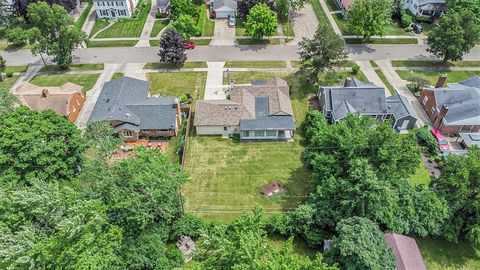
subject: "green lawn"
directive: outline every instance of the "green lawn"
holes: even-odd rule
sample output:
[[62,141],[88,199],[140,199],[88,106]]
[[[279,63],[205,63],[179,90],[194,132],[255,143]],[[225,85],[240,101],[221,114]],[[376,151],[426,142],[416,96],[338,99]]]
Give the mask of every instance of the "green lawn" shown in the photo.
[[203,99],[204,95],[205,85],[207,72],[164,72],[162,73],[147,73],[147,78],[151,83],[151,94],[159,94],[163,96],[172,96],[177,97],[188,93],[195,99],[193,100]]
[[369,60],[370,65],[373,67],[378,67],[378,65],[375,61],[371,60]]
[[99,33],[96,37],[99,38],[110,38],[133,37],[140,37],[146,20],[148,16],[151,6],[151,0],[145,0],[148,2],[144,7],[141,0],[137,6],[140,10],[137,18],[127,19],[120,19],[116,22],[110,27]]
[[[334,72],[330,72],[322,73],[319,77],[319,85],[324,86],[338,85],[341,82],[346,78],[349,77],[354,77],[364,82],[368,82],[368,80],[365,76],[362,71],[360,71],[356,74],[354,74],[350,71],[338,71]],[[335,73],[335,76],[331,75]]]
[[166,63],[154,62],[156,63],[148,63],[144,65],[143,69],[161,69],[170,68],[174,69],[181,68],[206,68],[208,67],[206,62],[186,62],[182,65],[174,65]]
[[235,32],[236,32],[236,36],[245,36],[245,32],[244,21],[241,19],[237,19],[236,23],[236,27]]
[[428,185],[430,182],[430,174],[426,167],[425,166],[422,160],[420,159],[418,167],[414,175],[411,176],[409,180],[410,180],[410,183],[415,184],[422,184],[428,186]]
[[272,38],[270,39],[255,40],[251,39],[237,39],[238,46],[239,45],[280,45],[280,40],[277,38]]
[[[293,246],[292,248],[294,253],[305,256],[309,257],[310,259],[314,259],[317,254],[321,250],[315,250],[309,247],[301,238],[297,237],[295,237],[293,242]],[[282,251],[285,244],[288,239],[284,237],[278,236],[269,236],[268,240],[268,244],[274,249],[279,250],[277,251]]]
[[13,76],[9,78],[8,79],[5,75],[4,77],[4,81],[2,82],[0,82],[0,89],[10,89],[19,77],[20,76]]
[[458,243],[451,243],[443,239],[431,238],[416,238],[417,242],[426,265],[427,269],[432,270],[473,270],[480,269],[480,259],[475,256],[475,252],[471,246],[465,241],[460,239]]
[[109,21],[105,19],[97,19],[95,22],[91,31],[89,34],[89,38],[90,37],[94,36],[97,32],[106,27],[109,25]]
[[[277,142],[241,143],[219,137],[193,135],[189,139],[185,168],[186,172],[190,174],[191,182],[183,185],[182,192],[186,199],[186,211],[208,219],[219,220],[230,220],[238,216],[245,210],[249,210],[257,204],[263,207],[265,214],[277,213],[294,209],[305,197],[309,193],[308,182],[309,173],[304,167],[301,158],[304,149],[301,143],[301,136],[298,131],[295,136],[295,141],[291,143]],[[292,105],[297,126],[301,125],[307,110],[307,101],[304,94],[308,92],[315,92],[317,88],[309,86],[300,86],[293,74],[276,74],[286,78],[292,88]],[[268,199],[263,197],[258,190],[261,186],[274,180],[280,180],[287,186],[287,192]],[[250,79],[262,79],[273,75],[258,72]]]
[[[344,19],[342,14],[332,14],[332,15],[334,19],[341,31],[343,35],[354,35],[354,33],[350,31],[350,30],[347,24],[347,21]],[[387,28],[385,34],[388,35],[413,35],[409,32],[406,32],[403,28],[399,27],[399,26],[396,22],[392,21]]]
[[86,8],[84,10],[77,21],[75,23],[74,27],[79,30],[81,30],[86,20],[91,9],[93,5],[93,2],[91,1],[89,1]]
[[375,71],[387,88],[392,95],[398,94],[394,87],[390,83],[387,79],[383,72],[380,70],[375,70]]
[[115,40],[113,41],[88,41],[87,43],[87,47],[91,48],[96,47],[134,47],[138,42],[138,40]]
[[38,75],[33,78],[30,82],[33,84],[40,86],[60,86],[68,82],[75,83],[75,84],[83,86],[83,90],[86,91],[90,90],[96,82],[100,74],[63,74],[59,75]]
[[393,67],[444,67],[448,66],[453,67],[480,67],[480,61],[456,61],[445,63],[442,61],[438,61],[418,60],[392,60],[391,63]]
[[[366,42],[365,44],[418,44],[418,40],[415,38],[396,38],[394,39],[390,38],[373,38]],[[346,38],[345,40],[346,44],[364,44],[362,40],[357,38]]]
[[[103,70],[104,68],[104,64],[74,64],[76,65],[71,65],[69,69],[71,71],[78,71],[97,70]],[[48,65],[42,67],[39,72],[62,71],[57,65]]]
[[295,37],[295,35],[293,31],[293,27],[291,23],[292,22],[283,22],[282,24],[281,22],[282,31],[283,29],[284,36],[291,38]]
[[152,29],[152,31],[150,37],[156,37],[160,31],[164,28],[169,24],[169,20],[168,19],[164,19],[162,20],[156,20]]
[[[211,40],[212,39],[192,39],[194,40],[190,40],[197,46],[206,46],[210,44]],[[159,45],[159,40],[149,40],[150,46],[154,47],[158,47]]]
[[125,75],[124,73],[120,73],[116,72],[118,73],[114,73],[111,80],[113,80],[121,78],[125,76]]
[[229,68],[233,67],[238,68],[283,68],[287,67],[285,61],[229,61],[225,63],[225,68]]
[[5,73],[9,72],[18,73],[25,72],[28,68],[28,66],[7,66],[5,72]]
[[[204,28],[202,32],[202,36],[214,36],[215,21],[210,19],[207,17],[205,19]],[[205,15],[207,16],[209,15]]]
[[431,85],[435,85],[438,79],[441,74],[447,74],[447,83],[453,83],[462,81],[476,75],[480,75],[480,71],[413,71],[397,70],[396,71],[402,79],[406,80],[410,77],[420,77],[425,79],[429,81]]

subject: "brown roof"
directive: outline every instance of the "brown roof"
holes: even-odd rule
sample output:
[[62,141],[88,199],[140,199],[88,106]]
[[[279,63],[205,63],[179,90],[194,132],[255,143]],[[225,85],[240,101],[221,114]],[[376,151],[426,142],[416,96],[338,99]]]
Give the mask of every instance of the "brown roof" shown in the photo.
[[[42,111],[47,109],[51,109],[63,116],[68,116],[68,105],[70,101],[73,94],[80,93],[82,92],[82,86],[77,85],[72,83],[66,83],[61,86],[57,87],[41,87],[30,83],[26,83],[18,88],[14,93],[24,105],[29,107],[37,111]],[[46,91],[46,97],[41,95]]]
[[427,270],[416,242],[414,238],[394,233],[386,233],[384,236],[386,240],[388,245],[394,252],[396,259],[396,266],[398,270]]
[[255,119],[255,97],[264,96],[269,97],[269,111],[270,115],[279,114],[287,114],[293,116],[293,112],[289,92],[288,82],[276,77],[266,81],[266,84],[258,85],[251,85],[235,86],[230,92],[230,100],[203,100],[197,101],[196,106],[194,126],[203,126],[228,125],[232,126],[239,125],[240,119]]

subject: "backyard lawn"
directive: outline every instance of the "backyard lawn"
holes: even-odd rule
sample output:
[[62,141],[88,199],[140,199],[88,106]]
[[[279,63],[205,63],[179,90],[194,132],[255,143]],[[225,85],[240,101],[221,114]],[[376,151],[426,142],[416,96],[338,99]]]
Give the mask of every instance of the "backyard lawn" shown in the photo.
[[151,0],[145,0],[147,1],[145,6],[143,6],[143,2],[141,1],[137,4],[137,8],[140,8],[137,18],[127,19],[120,19],[111,26],[98,34],[95,38],[110,38],[133,37],[140,37],[146,20],[148,16],[151,6]]
[[147,80],[151,81],[151,95],[158,94],[165,96],[171,96],[178,97],[187,93],[191,95],[195,99],[193,100],[203,99],[204,95],[205,86],[206,80],[206,72],[166,72],[162,73],[147,73]]
[[17,80],[19,76],[13,76],[9,78],[5,77],[3,82],[0,82],[0,89],[10,89],[16,81]]
[[38,86],[60,86],[68,82],[83,86],[83,90],[86,91],[90,90],[96,82],[100,74],[62,74],[60,75],[38,75],[33,78],[30,82]]
[[418,168],[417,169],[414,175],[411,176],[410,179],[409,178],[411,184],[422,184],[427,186],[430,182],[430,174],[426,167],[425,166],[422,160],[420,159]]
[[427,269],[432,270],[469,270],[480,269],[480,259],[475,256],[475,252],[471,246],[465,241],[461,240],[457,243],[451,243],[443,239],[431,238],[416,238],[417,242],[426,265]]
[[[190,174],[191,182],[184,184],[182,192],[186,199],[186,206],[187,212],[199,215],[208,219],[221,220],[230,220],[258,204],[263,208],[266,214],[276,213],[294,209],[300,201],[304,200],[309,191],[308,186],[308,178],[309,174],[302,164],[301,156],[304,150],[301,144],[302,138],[298,131],[295,135],[295,141],[291,143],[277,142],[241,143],[219,137],[205,136],[196,136],[192,130],[187,149],[185,171]],[[306,93],[315,92],[316,88],[309,86],[300,86],[294,74],[275,73],[288,81],[292,92],[292,105],[297,127],[301,125],[307,110]],[[286,193],[267,199],[260,194],[259,190],[261,186],[275,180],[281,180],[287,187]],[[240,77],[251,79],[259,79],[268,78],[276,74],[261,72],[252,73],[244,72],[249,74]]]
[[415,71],[397,70],[397,72],[402,79],[406,80],[410,77],[420,77],[425,79],[429,81],[431,85],[435,85],[438,79],[441,74],[447,74],[447,83],[453,83],[462,81],[476,75],[480,75],[480,71]]
[[169,23],[169,21],[168,19],[164,19],[162,20],[156,20],[152,29],[152,31],[150,37],[156,37],[162,29],[166,27]]

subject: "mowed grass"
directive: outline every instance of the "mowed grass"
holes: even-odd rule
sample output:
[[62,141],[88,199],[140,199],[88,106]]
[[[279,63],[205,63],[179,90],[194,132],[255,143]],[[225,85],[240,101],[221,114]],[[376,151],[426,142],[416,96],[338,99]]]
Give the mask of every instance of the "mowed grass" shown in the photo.
[[239,45],[280,45],[280,41],[278,38],[274,38],[257,40],[252,39],[248,38],[250,39],[237,39],[238,46]]
[[[237,142],[231,139],[223,139],[217,136],[196,136],[193,130],[187,149],[185,171],[190,174],[191,182],[183,185],[182,192],[186,199],[186,206],[187,212],[198,215],[211,220],[230,220],[240,215],[243,211],[247,211],[257,204],[261,206],[266,214],[278,213],[295,209],[299,203],[305,199],[309,192],[308,184],[309,172],[303,165],[301,157],[304,149],[301,144],[302,138],[298,131],[295,135],[295,141],[290,143],[284,142],[266,142],[244,143]],[[286,79],[291,87],[292,93],[291,97],[295,120],[298,128],[302,122],[307,111],[307,101],[304,94],[309,91],[314,92],[316,88],[300,86],[293,74],[277,74]],[[279,180],[286,184],[287,192],[266,199],[259,191],[260,187],[275,180]],[[257,79],[271,77],[271,73],[257,72]]]
[[[151,0],[145,0],[137,5],[137,8],[141,8],[137,18],[127,19],[120,19],[111,26],[98,34],[95,38],[110,38],[133,37],[140,37],[146,20],[148,16],[151,6]],[[148,3],[143,7],[141,7],[142,3]]]
[[431,177],[430,179],[430,174],[426,167],[425,166],[422,160],[420,159],[418,167],[414,175],[411,176],[410,179],[409,178],[411,184],[421,184],[426,186],[430,183]]
[[79,30],[81,30],[86,20],[91,9],[93,5],[93,1],[89,1],[86,7],[79,18],[75,23],[74,27]]
[[162,20],[156,20],[152,29],[152,31],[150,37],[156,37],[162,29],[163,29],[169,24],[169,20],[168,19],[164,19]]
[[355,38],[346,38],[345,40],[346,44],[418,44],[418,40],[415,38],[373,38],[368,41],[364,43],[361,39]]
[[446,63],[442,61],[438,61],[418,60],[392,60],[391,63],[393,67],[480,67],[480,61],[458,61],[448,62]]
[[[354,35],[354,34],[349,28],[346,20],[344,19],[342,14],[332,14],[333,17],[343,35]],[[388,35],[412,35],[412,33],[408,32],[407,32],[402,28],[395,22],[391,21],[389,25],[387,27],[385,34]]]
[[109,21],[105,19],[97,19],[95,22],[91,31],[89,34],[89,38],[90,37],[94,36],[97,32],[106,27],[109,25]]
[[417,242],[427,268],[430,270],[473,270],[480,269],[480,258],[476,256],[474,251],[470,244],[463,240],[461,240],[457,243],[452,243],[442,239],[434,238],[416,238]]
[[0,84],[0,89],[10,89],[14,84],[19,77],[20,76],[14,76],[7,78],[9,77],[4,76],[4,81],[1,81]]
[[291,22],[288,21],[286,22],[281,23],[281,26],[284,36],[292,38],[295,37],[295,36]]
[[187,93],[191,95],[195,99],[193,100],[203,99],[204,95],[206,79],[207,72],[163,72],[161,73],[147,73],[147,80],[151,81],[151,95],[158,94],[162,96],[169,96],[178,97]]
[[125,75],[124,73],[116,72],[118,73],[114,73],[111,79],[112,80],[118,79],[124,77]]
[[[97,70],[103,70],[104,68],[104,64],[74,64],[76,65],[71,65],[68,70],[73,71],[78,71]],[[48,66],[43,66],[40,70],[40,72],[61,71],[62,71],[59,66],[55,65],[46,65]]]
[[202,32],[202,36],[214,36],[215,21],[208,18],[208,15],[206,15],[207,17],[205,19],[204,27]]
[[285,61],[229,61],[225,63],[225,68],[231,68],[233,67],[238,68],[283,68],[287,67]]
[[207,68],[207,62],[203,62],[199,61],[200,62],[191,61],[193,62],[186,62],[181,65],[177,65],[173,64],[156,62],[157,63],[148,63],[144,65],[143,69],[169,69],[188,68]]
[[61,74],[59,75],[38,75],[33,78],[30,82],[38,86],[60,86],[68,82],[70,82],[78,85],[83,86],[83,91],[88,91],[93,87],[97,80],[100,75],[101,74]]
[[431,85],[435,85],[438,79],[441,74],[447,74],[447,83],[453,83],[462,81],[476,75],[480,75],[480,71],[417,71],[397,70],[397,72],[402,79],[406,80],[410,77],[420,77],[425,79],[429,81]]
[[387,79],[383,72],[380,70],[375,70],[375,71],[379,77],[385,85],[391,94],[393,95],[397,94],[397,92],[395,88],[393,86]]
[[93,41],[91,40],[87,42],[87,47],[91,48],[96,47],[134,47],[138,42],[138,40],[118,40],[98,41]]
[[28,66],[7,66],[5,72],[5,73],[9,72],[18,73],[25,72],[28,68]]

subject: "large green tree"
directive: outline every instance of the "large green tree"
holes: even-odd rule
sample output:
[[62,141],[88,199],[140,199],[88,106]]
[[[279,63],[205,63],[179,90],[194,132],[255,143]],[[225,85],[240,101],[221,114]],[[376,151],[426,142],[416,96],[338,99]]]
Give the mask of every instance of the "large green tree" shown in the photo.
[[18,100],[15,95],[12,94],[8,88],[1,88],[0,86],[0,117],[5,114],[10,112],[14,110],[15,105],[18,104]]
[[91,123],[87,126],[83,132],[83,136],[91,147],[94,147],[96,156],[101,160],[108,163],[108,159],[115,152],[117,147],[123,142],[122,138],[117,136],[110,122],[106,121],[100,121]]
[[31,184],[38,181],[45,181],[66,180],[72,178],[80,168],[81,163],[85,147],[85,144],[81,137],[80,132],[75,125],[53,111],[49,110],[41,112],[35,112],[25,107],[21,107],[0,117],[0,183],[7,185],[26,184]]
[[181,14],[170,26],[171,28],[176,30],[185,40],[188,40],[193,36],[197,35],[199,32],[199,30],[196,23],[190,15]]
[[185,0],[172,0],[170,6],[171,4],[171,10],[170,14],[171,19],[175,20],[179,18],[182,15],[188,15],[194,17],[198,16],[198,11],[196,7],[191,1]]
[[45,2],[32,3],[28,7],[28,18],[33,28],[29,29],[30,41],[32,45],[32,53],[35,55],[40,54],[43,60],[43,54],[45,54],[53,56],[53,60],[61,69],[66,69],[72,64],[72,52],[87,40],[86,34],[73,26],[74,22],[72,17],[68,14],[62,6],[54,4],[50,6]]
[[326,250],[325,255],[327,261],[338,263],[341,269],[360,270],[372,270],[376,269],[389,270],[395,270],[396,266],[395,257],[392,250],[388,247],[386,241],[382,232],[375,223],[365,218],[357,217],[352,217],[343,220],[338,223],[336,230],[338,235],[332,238],[330,248]]
[[361,37],[364,42],[368,41],[373,35],[385,36],[387,28],[391,23],[391,19],[393,3],[392,0],[355,0],[348,10],[347,15],[347,23],[351,32]]
[[475,17],[477,24],[480,24],[480,0],[447,0],[448,8],[448,12],[454,11],[455,12],[460,12],[463,10],[468,10],[472,11]]
[[464,54],[468,53],[475,46],[476,41],[480,39],[480,24],[475,21],[475,14],[470,10],[465,10],[465,9],[458,12],[448,12],[442,19],[438,25],[429,32],[427,41],[429,46],[428,51],[441,59],[445,62],[462,60]]
[[245,26],[245,33],[250,36],[255,40],[259,40],[265,37],[273,36],[277,31],[277,18],[275,14],[267,5],[263,4],[257,4],[251,9],[244,24]]
[[339,36],[326,24],[320,24],[317,29],[313,38],[314,39],[309,39],[305,38],[299,43],[300,49],[301,66],[299,72],[308,76],[311,82],[318,82],[318,77],[320,73],[333,69],[336,66],[345,61],[347,54],[345,50],[345,41]]
[[480,250],[480,207],[479,203],[480,191],[480,149],[477,147],[471,147],[466,156],[450,155],[445,158],[441,163],[442,173],[439,178],[433,180],[432,185],[437,194],[446,199],[450,207],[450,214],[449,218],[442,227],[443,234],[449,241],[456,241],[460,238],[465,238],[478,250]]
[[250,11],[255,5],[260,4],[264,4],[268,6],[272,11],[276,11],[276,4],[275,0],[243,0],[238,2],[238,7],[237,11],[238,16],[242,19],[246,19]]

